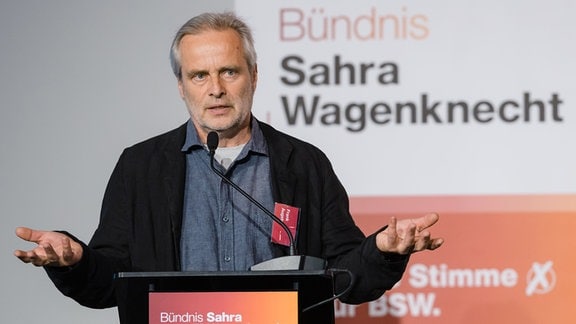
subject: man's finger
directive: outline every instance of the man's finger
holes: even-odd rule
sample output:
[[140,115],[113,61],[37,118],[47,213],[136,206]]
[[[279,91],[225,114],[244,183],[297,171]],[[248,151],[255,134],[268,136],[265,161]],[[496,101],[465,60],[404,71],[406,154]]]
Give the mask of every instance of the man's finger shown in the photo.
[[444,240],[440,238],[436,238],[438,239],[433,239],[430,243],[428,249],[430,250],[434,250],[440,247],[444,242]]
[[50,263],[59,262],[59,257],[53,246],[49,244],[46,244],[41,247],[44,249],[45,253],[46,262]]
[[417,219],[418,225],[418,226],[417,230],[420,232],[433,225],[439,220],[439,215],[436,213],[429,213],[420,218]]
[[389,246],[393,246],[396,244],[397,236],[397,221],[396,217],[391,217],[389,223],[387,230],[387,234],[388,244]]
[[14,255],[22,261],[22,262],[29,263],[31,262],[30,258],[28,254],[28,252],[21,250],[15,250],[14,253]]
[[41,266],[41,258],[33,251],[28,251],[16,250],[14,253],[22,262],[27,263],[31,263],[36,266]]
[[42,231],[38,231],[25,227],[17,227],[15,231],[17,236],[22,239],[31,242],[38,243],[43,232]]
[[74,257],[74,252],[72,248],[71,241],[68,237],[63,237],[62,240],[62,257],[64,261],[69,263],[73,261]]

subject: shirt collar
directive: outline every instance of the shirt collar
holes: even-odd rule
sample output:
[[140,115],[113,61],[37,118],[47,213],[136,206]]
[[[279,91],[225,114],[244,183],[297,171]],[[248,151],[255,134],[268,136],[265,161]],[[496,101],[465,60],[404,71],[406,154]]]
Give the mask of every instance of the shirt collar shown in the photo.
[[[244,151],[248,152],[249,151],[257,153],[264,155],[268,155],[268,149],[263,135],[258,122],[255,117],[251,116],[251,138],[245,147]],[[207,149],[205,144],[203,144],[199,137],[191,119],[189,119],[187,123],[186,130],[186,138],[184,144],[181,149],[182,152],[187,152],[194,149],[203,148]]]

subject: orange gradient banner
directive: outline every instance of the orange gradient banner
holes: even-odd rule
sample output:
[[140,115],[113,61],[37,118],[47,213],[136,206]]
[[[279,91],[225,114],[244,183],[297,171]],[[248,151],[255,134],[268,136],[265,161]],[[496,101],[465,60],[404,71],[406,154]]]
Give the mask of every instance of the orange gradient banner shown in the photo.
[[390,216],[413,217],[429,211],[440,212],[440,222],[433,227],[433,236],[445,238],[445,245],[438,250],[413,255],[401,282],[377,301],[358,306],[335,303],[337,324],[382,323],[406,324],[419,323],[576,323],[576,309],[573,305],[576,294],[576,259],[573,255],[576,247],[573,230],[576,226],[576,195],[571,195],[557,196],[485,196],[352,198],[352,210],[357,223],[367,234],[371,233],[386,224]]
[[149,324],[172,323],[259,323],[298,324],[298,297],[296,291],[283,291],[279,292],[154,292],[149,294]]

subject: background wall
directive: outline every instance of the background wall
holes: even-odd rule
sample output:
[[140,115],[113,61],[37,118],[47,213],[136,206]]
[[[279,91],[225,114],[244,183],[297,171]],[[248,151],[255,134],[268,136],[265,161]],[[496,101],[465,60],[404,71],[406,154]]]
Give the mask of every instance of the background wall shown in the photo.
[[115,310],[92,310],[80,306],[57,291],[42,270],[22,263],[12,255],[14,249],[29,247],[14,236],[15,226],[28,226],[43,229],[67,229],[87,241],[97,224],[103,191],[116,160],[124,147],[177,126],[187,119],[187,110],[179,98],[175,81],[170,68],[168,56],[171,39],[179,26],[192,16],[204,11],[232,9],[232,0],[194,1],[175,0],[163,1],[43,1],[1,1],[0,6],[0,211],[1,218],[0,261],[3,268],[0,280],[0,323],[117,323]]
[[[132,0],[89,2],[31,0],[0,3],[0,214],[2,218],[0,241],[2,263],[0,321],[8,323],[117,323],[116,310],[89,310],[60,295],[42,270],[22,263],[12,255],[14,249],[29,247],[13,235],[15,226],[68,230],[87,241],[97,224],[102,195],[111,170],[124,147],[180,125],[188,118],[167,59],[172,36],[183,22],[198,12],[236,8],[254,28],[259,52],[260,76],[255,109],[256,116],[290,133],[313,142],[327,153],[352,197],[352,210],[360,226],[368,233],[383,225],[391,215],[410,216],[433,210],[443,215],[436,232],[447,239],[446,246],[436,252],[414,256],[403,282],[377,302],[357,307],[337,304],[338,323],[574,323],[576,312],[571,305],[576,289],[576,264],[571,257],[576,246],[571,230],[576,226],[576,156],[571,144],[576,133],[575,90],[576,27],[573,22],[576,7],[571,0],[488,2],[468,6],[454,0],[327,1],[287,1],[225,0],[207,2],[170,0],[150,4]],[[417,122],[379,124],[366,115],[367,124],[360,130],[360,109],[354,103],[402,102],[413,101],[421,105],[422,93],[441,103],[462,99],[468,103],[522,101],[524,92],[547,103],[547,121],[438,123],[418,112]],[[348,63],[396,63],[399,82],[383,85],[371,74],[364,84],[335,83],[333,66],[336,55]],[[356,37],[343,38],[342,28],[335,32],[335,39],[315,41],[325,21],[338,16],[359,21]],[[290,124],[285,111],[300,95],[309,103],[314,94],[322,97],[322,105],[309,125],[301,114]],[[376,15],[397,17],[400,25],[385,29],[382,40],[366,39],[367,22]],[[554,120],[549,100],[555,92],[563,101],[558,111],[563,121]],[[485,282],[471,283],[462,278],[467,273],[496,275]],[[280,79],[297,80],[296,67],[308,75],[300,84],[286,85]],[[290,62],[292,73],[280,61],[291,54],[301,57],[305,63]],[[329,81],[323,85],[322,64],[328,69]],[[282,20],[285,24],[284,40],[278,36]],[[338,124],[334,112],[335,104],[341,107]]]

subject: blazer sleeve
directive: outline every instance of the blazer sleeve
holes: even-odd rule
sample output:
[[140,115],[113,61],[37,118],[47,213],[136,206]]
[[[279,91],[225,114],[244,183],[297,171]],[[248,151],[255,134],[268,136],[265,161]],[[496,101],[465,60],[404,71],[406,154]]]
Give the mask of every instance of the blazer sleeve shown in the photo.
[[[322,171],[322,187],[321,193],[322,243],[323,249],[329,268],[349,270],[353,277],[353,285],[350,291],[340,299],[344,302],[351,304],[358,304],[377,299],[394,286],[401,279],[410,257],[391,253],[381,253],[376,246],[376,236],[378,232],[366,237],[356,225],[349,211],[349,198],[344,188],[338,179],[330,164],[326,158]],[[336,278],[336,293],[344,291],[350,282],[350,278],[339,274]]]

